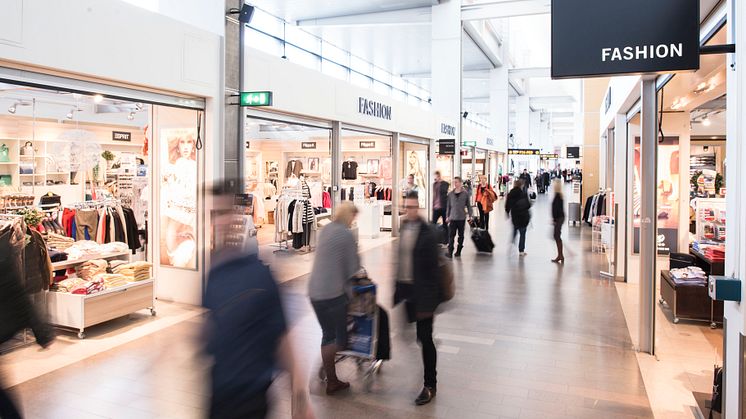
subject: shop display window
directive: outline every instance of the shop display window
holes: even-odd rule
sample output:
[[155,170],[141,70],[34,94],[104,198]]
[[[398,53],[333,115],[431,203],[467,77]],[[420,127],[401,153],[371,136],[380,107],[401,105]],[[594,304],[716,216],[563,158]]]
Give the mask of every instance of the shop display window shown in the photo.
[[428,208],[428,201],[430,193],[429,176],[429,146],[418,142],[412,142],[402,141],[401,146],[401,161],[400,163],[401,177],[400,191],[403,196],[410,190],[416,190],[418,193],[420,209],[424,209]]

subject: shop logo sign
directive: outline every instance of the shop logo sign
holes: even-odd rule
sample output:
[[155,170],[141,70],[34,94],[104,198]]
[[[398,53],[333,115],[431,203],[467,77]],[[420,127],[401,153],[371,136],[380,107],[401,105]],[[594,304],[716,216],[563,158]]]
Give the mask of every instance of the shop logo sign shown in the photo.
[[490,138],[486,138],[486,144],[489,145],[494,146],[494,139]]
[[359,148],[362,149],[375,149],[376,147],[376,142],[374,141],[360,141],[359,144]]
[[114,141],[131,142],[131,132],[112,131],[112,140]]
[[359,104],[358,113],[386,120],[392,120],[392,107],[375,101],[366,99],[362,97],[359,97]]
[[453,126],[443,123],[441,125],[441,133],[446,135],[455,136],[456,134],[456,128]]
[[552,35],[551,68],[552,78],[571,78],[597,76],[611,76],[621,74],[648,74],[695,70],[699,69],[700,45],[699,41],[700,25],[700,0],[626,0],[622,1],[576,0],[552,0],[551,7]]
[[315,142],[302,142],[301,144],[301,148],[305,150],[316,149],[317,147],[317,143]]

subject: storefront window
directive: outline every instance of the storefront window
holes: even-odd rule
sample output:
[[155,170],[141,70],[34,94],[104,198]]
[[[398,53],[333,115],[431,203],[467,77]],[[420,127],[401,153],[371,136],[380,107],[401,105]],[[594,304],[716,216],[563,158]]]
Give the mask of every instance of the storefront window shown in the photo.
[[[244,173],[245,192],[251,196],[252,203],[250,212],[258,229],[259,245],[277,244],[281,249],[303,251],[312,247],[319,224],[330,217],[332,205],[332,189],[331,132],[329,128],[302,124],[294,121],[280,122],[257,118],[249,118],[245,126]],[[309,214],[302,222],[289,227],[289,207],[295,208],[299,201]]]
[[418,191],[420,208],[424,210],[428,208],[429,186],[429,146],[418,142],[409,142],[405,140],[401,144],[401,159],[400,163],[401,177],[400,191],[404,196],[408,191],[413,190]]
[[377,238],[382,231],[390,231],[392,227],[392,202],[394,190],[392,182],[393,167],[390,136],[375,134],[352,130],[342,129],[341,148],[342,153],[341,172],[340,199],[353,201],[360,211],[357,222],[360,238]]

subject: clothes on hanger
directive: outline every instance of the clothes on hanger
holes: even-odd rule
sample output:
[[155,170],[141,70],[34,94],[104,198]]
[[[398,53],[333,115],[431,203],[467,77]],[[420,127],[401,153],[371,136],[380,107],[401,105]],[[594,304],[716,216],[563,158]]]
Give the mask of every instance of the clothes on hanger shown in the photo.
[[287,165],[286,172],[286,178],[290,178],[292,176],[299,177],[303,168],[303,164],[301,160],[293,159],[295,160],[289,160]]
[[356,180],[357,178],[358,163],[352,160],[349,160],[342,163],[342,180]]

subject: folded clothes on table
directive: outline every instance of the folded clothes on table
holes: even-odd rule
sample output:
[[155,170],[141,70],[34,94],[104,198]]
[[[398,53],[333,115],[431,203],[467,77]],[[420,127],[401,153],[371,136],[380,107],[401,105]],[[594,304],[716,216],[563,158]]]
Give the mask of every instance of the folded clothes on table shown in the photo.
[[94,259],[86,262],[77,267],[77,276],[87,281],[91,280],[98,275],[106,273],[108,265],[107,261]]

